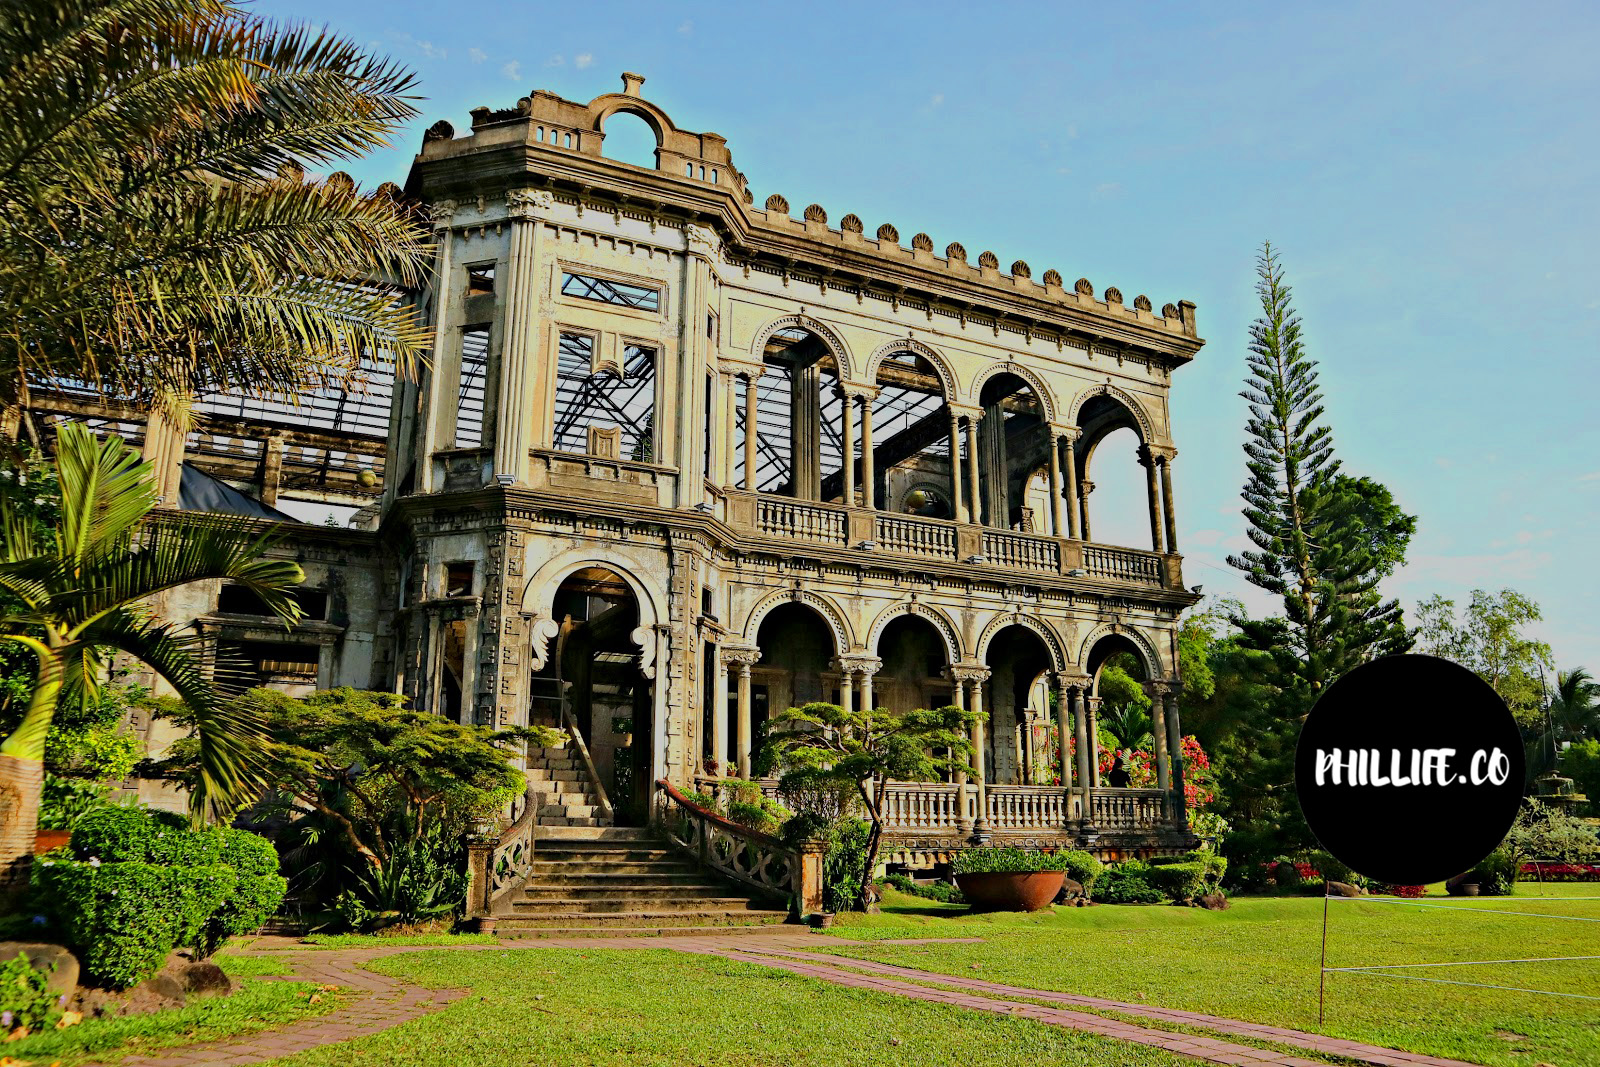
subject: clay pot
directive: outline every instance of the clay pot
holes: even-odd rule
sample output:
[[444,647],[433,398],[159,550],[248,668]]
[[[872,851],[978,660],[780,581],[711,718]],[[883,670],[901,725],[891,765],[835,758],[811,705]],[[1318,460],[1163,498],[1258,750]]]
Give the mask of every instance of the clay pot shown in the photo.
[[835,913],[827,912],[814,912],[806,915],[806,920],[811,927],[818,929],[824,929],[831,928],[834,924],[836,917]]
[[70,843],[72,830],[50,829],[36,829],[34,849],[35,854],[42,854]]
[[1014,911],[1032,912],[1048,907],[1063,888],[1066,873],[1062,871],[1039,871],[1035,872],[1006,872],[958,874],[956,882],[966,900],[977,910]]
[[1476,897],[1480,895],[1480,885],[1476,883],[1462,883],[1459,887],[1460,895],[1470,897]]

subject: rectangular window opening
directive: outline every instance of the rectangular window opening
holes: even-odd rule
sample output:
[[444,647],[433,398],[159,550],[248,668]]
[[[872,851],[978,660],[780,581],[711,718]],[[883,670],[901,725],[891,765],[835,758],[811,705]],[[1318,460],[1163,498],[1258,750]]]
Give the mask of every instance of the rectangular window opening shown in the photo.
[[469,265],[467,269],[467,296],[493,295],[495,289],[495,266],[492,262],[487,264]]
[[489,326],[484,325],[463,328],[462,336],[459,393],[454,448],[478,448],[483,446],[483,426],[485,406],[485,381],[489,344]]
[[444,595],[449,598],[466,597],[473,595],[475,571],[475,563],[471,560],[446,563]]
[[561,294],[565,295],[648,311],[658,311],[660,307],[660,290],[652,287],[564,272],[562,278]]
[[564,333],[559,338],[553,443],[554,450],[645,463],[654,462],[654,420],[656,369],[656,350],[632,343],[624,345],[621,377],[609,368],[597,373],[592,372],[593,336]]

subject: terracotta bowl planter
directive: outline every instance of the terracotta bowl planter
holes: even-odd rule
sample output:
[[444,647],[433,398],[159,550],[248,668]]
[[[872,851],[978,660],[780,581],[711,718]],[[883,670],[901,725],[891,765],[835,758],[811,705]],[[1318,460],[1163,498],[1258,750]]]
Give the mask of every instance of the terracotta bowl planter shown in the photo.
[[37,829],[35,838],[34,849],[35,854],[43,854],[53,849],[64,846],[70,843],[72,830],[46,829]]
[[1038,871],[1031,872],[968,873],[956,875],[956,882],[966,900],[977,910],[1033,912],[1048,907],[1062,889],[1065,877],[1064,871]]

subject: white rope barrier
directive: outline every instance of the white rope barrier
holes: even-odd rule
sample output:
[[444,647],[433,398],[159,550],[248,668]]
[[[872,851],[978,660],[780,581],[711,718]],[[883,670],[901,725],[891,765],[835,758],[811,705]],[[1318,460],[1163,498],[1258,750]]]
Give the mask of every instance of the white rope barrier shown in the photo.
[[[1587,1000],[1600,1001],[1600,996],[1561,992],[1521,987],[1513,987],[1471,982],[1375,972],[1370,976],[1407,980],[1507,991],[1512,991]],[[1327,971],[1346,970],[1341,968],[1328,968]]]
[[[1476,912],[1523,917],[1540,917],[1572,921],[1600,922],[1600,918],[1515,911],[1500,911],[1490,908],[1467,907],[1444,904],[1431,904],[1407,899],[1328,897],[1332,900],[1355,900],[1370,903],[1392,904],[1461,912]],[[1600,898],[1563,898],[1574,900],[1591,900],[1600,901]]]
[[1330,971],[1363,971],[1414,968],[1447,967],[1568,961],[1589,960],[1600,960],[1600,955],[1512,959],[1481,961],[1461,961],[1382,965],[1375,965],[1356,967],[1329,967],[1324,969]]

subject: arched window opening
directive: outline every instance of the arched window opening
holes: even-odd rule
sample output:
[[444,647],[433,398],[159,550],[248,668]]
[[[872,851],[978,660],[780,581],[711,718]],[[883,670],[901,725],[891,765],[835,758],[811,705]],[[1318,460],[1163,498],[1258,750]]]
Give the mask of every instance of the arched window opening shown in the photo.
[[608,159],[650,169],[657,169],[659,144],[655,132],[647,122],[637,115],[627,112],[617,112],[604,121],[602,148],[603,154]]
[[1092,540],[1098,543],[1132,547],[1149,548],[1151,539],[1147,505],[1146,474],[1139,461],[1140,440],[1133,429],[1125,427],[1112,431],[1091,444],[1084,458],[1085,470],[1081,485],[1090,490],[1085,496]]
[[880,360],[875,377],[877,392],[870,400],[871,433],[858,434],[863,452],[856,479],[862,503],[929,517],[953,518],[957,472],[951,462],[952,436],[950,414],[940,375],[927,358],[908,349],[887,354]]
[[1152,760],[1156,752],[1165,752],[1165,738],[1157,745],[1153,703],[1143,686],[1149,678],[1145,663],[1133,642],[1120,635],[1110,635],[1097,642],[1086,665],[1093,678],[1091,692],[1098,702],[1095,720],[1097,735],[1097,763],[1101,781],[1112,788],[1147,788],[1157,785]]
[[880,635],[875,653],[883,662],[873,680],[875,704],[901,714],[915,709],[944,707],[954,702],[953,686],[945,675],[948,659],[946,647],[936,626],[930,620],[914,615],[902,615],[889,621]]
[[1032,521],[1025,513],[1028,484],[1038,470],[1048,462],[1051,439],[1040,398],[1022,376],[1003,372],[986,382],[979,398],[984,414],[979,424],[976,467],[978,471],[974,521],[996,528],[1022,529]]
[[756,638],[762,656],[751,672],[753,730],[775,713],[812,702],[837,702],[839,698],[839,678],[833,661],[837,653],[831,629],[813,608],[801,603],[787,603],[774,608],[763,620]]
[[735,473],[739,483],[749,489],[807,500],[826,500],[838,497],[837,487],[844,451],[844,401],[839,392],[839,370],[832,352],[818,336],[799,327],[778,331],[769,339],[764,356],[766,370],[757,382],[753,428],[749,415],[751,396],[747,385],[735,418],[741,438],[748,441],[753,431],[755,446],[755,471],[745,471],[747,448],[737,455]]

